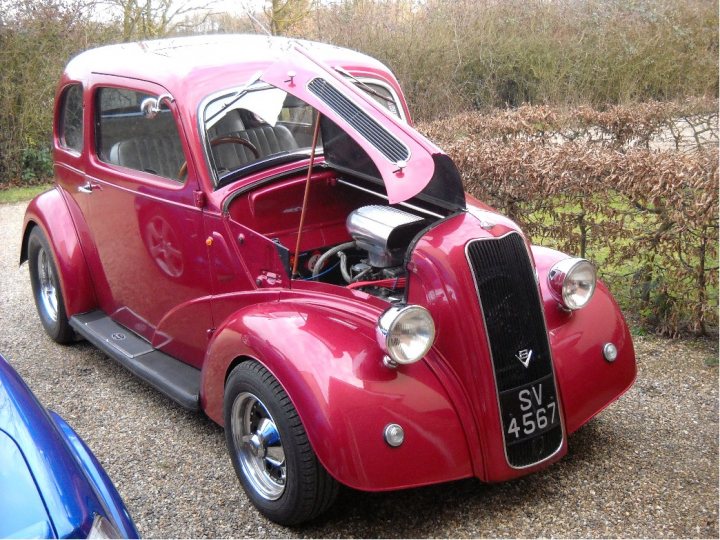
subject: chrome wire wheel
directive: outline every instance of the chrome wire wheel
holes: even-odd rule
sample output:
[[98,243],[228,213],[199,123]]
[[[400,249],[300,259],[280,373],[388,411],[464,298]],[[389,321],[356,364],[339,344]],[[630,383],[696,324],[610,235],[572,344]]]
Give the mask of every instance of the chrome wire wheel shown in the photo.
[[241,392],[232,404],[231,425],[238,461],[246,478],[256,492],[265,499],[272,501],[279,499],[285,491],[287,475],[285,453],[276,424],[264,404],[253,393]]
[[55,323],[58,319],[58,290],[56,277],[50,262],[50,255],[42,246],[37,253],[37,262],[39,285],[39,297],[41,305],[48,317]]

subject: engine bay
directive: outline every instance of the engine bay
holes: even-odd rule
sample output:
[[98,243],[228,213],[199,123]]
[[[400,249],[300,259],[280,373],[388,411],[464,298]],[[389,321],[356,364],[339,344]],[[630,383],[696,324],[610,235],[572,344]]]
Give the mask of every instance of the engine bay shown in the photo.
[[[320,282],[360,290],[394,303],[403,300],[406,277],[406,254],[415,237],[442,216],[411,204],[389,205],[383,194],[357,189],[354,183],[345,182],[334,175],[324,172],[312,178],[306,218],[301,235],[295,280]],[[269,238],[289,253],[289,268],[295,266],[295,254],[288,251],[296,244],[297,239],[305,178],[296,177],[268,185],[234,197],[229,206],[229,213],[233,219]]]
[[[406,273],[404,261],[407,249],[411,241],[428,224],[423,218],[391,206],[370,205],[360,207],[349,214],[346,222],[347,230],[352,240],[332,247],[318,256],[312,256],[305,266],[311,273],[310,279],[317,279],[335,272],[331,279],[337,284],[343,284],[351,288],[361,288],[365,291],[393,302],[401,300],[398,292],[404,289]],[[339,272],[340,280],[336,268]]]

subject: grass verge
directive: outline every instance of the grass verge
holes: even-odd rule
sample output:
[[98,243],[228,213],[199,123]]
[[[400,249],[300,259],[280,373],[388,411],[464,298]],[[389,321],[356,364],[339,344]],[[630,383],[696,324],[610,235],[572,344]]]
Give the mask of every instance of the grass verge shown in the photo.
[[43,192],[51,188],[52,184],[41,184],[43,185],[18,187],[13,187],[5,189],[0,189],[0,204],[8,204],[26,201],[30,200],[38,194]]

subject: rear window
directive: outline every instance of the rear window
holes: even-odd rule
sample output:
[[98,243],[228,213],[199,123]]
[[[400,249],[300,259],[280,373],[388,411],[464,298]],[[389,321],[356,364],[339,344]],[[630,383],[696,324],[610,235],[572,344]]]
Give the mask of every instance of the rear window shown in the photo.
[[83,93],[81,84],[73,84],[65,90],[62,98],[60,127],[59,131],[60,145],[64,148],[78,152],[82,152],[83,142],[83,108],[82,95]]

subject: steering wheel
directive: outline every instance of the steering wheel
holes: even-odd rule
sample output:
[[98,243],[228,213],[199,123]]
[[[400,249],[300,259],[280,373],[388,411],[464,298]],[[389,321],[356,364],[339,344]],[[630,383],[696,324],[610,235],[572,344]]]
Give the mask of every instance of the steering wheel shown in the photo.
[[[248,140],[236,135],[227,135],[223,136],[220,136],[210,141],[210,146],[214,148],[215,147],[224,144],[239,144],[249,149],[253,154],[255,159],[259,159],[260,155],[255,145]],[[187,160],[181,166],[178,173],[178,178],[182,179],[187,172]]]

